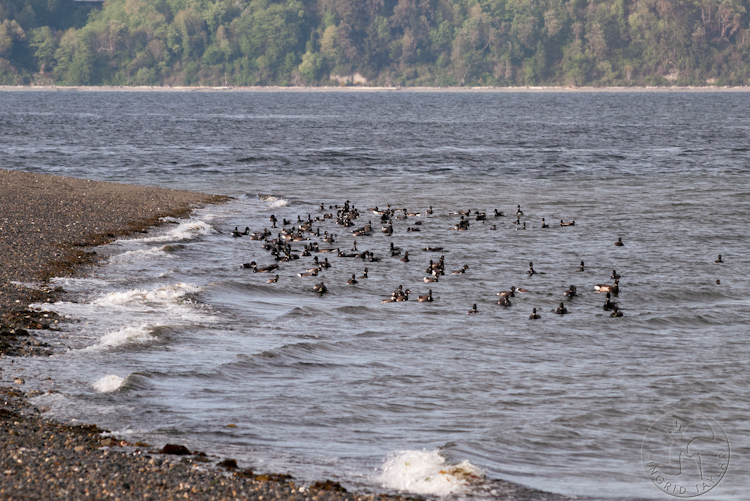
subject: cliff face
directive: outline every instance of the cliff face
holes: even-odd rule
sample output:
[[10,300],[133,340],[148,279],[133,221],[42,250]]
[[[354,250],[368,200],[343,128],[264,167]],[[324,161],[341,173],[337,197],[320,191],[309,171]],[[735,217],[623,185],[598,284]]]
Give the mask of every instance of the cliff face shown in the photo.
[[745,85],[749,84],[750,15],[741,0],[681,2],[676,0],[171,0],[109,0],[104,3],[67,0],[0,0],[0,84],[120,85],[353,85],[366,81],[368,85],[437,86],[484,85],[514,86],[521,85]]

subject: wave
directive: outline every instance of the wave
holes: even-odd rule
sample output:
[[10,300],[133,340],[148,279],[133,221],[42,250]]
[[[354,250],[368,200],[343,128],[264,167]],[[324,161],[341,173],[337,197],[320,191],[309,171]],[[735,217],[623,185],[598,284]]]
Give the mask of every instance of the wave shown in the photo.
[[171,303],[183,299],[186,295],[200,292],[202,289],[192,284],[180,283],[163,287],[152,290],[136,289],[118,292],[110,292],[94,301],[93,305],[104,306],[116,305],[116,306],[147,302],[167,302]]
[[152,237],[147,237],[138,239],[139,241],[148,242],[162,242],[188,240],[196,238],[204,235],[208,235],[214,232],[213,226],[203,221],[183,222],[164,234]]
[[119,389],[123,385],[125,378],[120,377],[116,375],[108,375],[96,381],[92,384],[93,388],[98,392],[103,393],[107,393],[112,392]]
[[445,458],[440,455],[438,450],[429,451],[401,450],[389,454],[382,467],[382,473],[375,479],[385,488],[416,494],[425,495],[445,496],[465,493],[472,484],[476,484],[483,479],[485,473],[466,460],[460,463],[451,465],[446,463]]
[[258,194],[257,196],[259,200],[260,200],[267,204],[269,208],[273,208],[286,207],[290,205],[290,201],[289,200],[279,196]]
[[127,326],[115,331],[111,331],[102,336],[96,344],[95,344],[84,349],[88,351],[93,350],[98,350],[122,346],[128,344],[137,343],[142,344],[154,340],[153,331],[154,326],[145,325],[140,326]]

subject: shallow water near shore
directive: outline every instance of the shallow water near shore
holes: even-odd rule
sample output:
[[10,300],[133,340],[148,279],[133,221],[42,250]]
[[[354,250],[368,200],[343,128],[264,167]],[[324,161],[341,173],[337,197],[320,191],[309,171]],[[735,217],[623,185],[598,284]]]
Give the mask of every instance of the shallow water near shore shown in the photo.
[[[748,341],[746,219],[750,202],[750,105],[741,94],[600,95],[458,94],[72,94],[0,92],[3,167],[30,171],[226,194],[237,200],[196,211],[191,221],[172,221],[142,237],[122,240],[96,250],[111,257],[91,278],[59,280],[68,295],[50,309],[71,318],[63,333],[48,338],[60,353],[48,359],[0,360],[7,376],[24,375],[29,386],[54,391],[34,401],[54,417],[96,423],[123,436],[155,443],[172,442],[234,458],[259,470],[288,472],[301,479],[335,478],[348,486],[443,494],[454,492],[464,476],[441,474],[448,463],[547,491],[592,497],[662,499],[665,495],[650,482],[641,459],[641,444],[652,423],[669,411],[687,408],[715,420],[729,439],[732,457],[725,477],[706,497],[742,500],[748,484]],[[347,199],[364,213],[352,229],[342,228],[329,218],[313,226],[336,234],[336,242],[319,247],[374,251],[379,263],[318,252],[333,265],[313,278],[295,276],[312,265],[313,256],[281,264],[278,284],[240,265],[254,260],[261,267],[275,262],[258,241],[230,236],[233,228],[270,229],[269,216],[293,221],[332,212]],[[613,268],[622,276],[618,302],[625,316],[611,319],[593,285],[611,282]],[[393,237],[381,233],[378,216],[364,209],[389,205],[422,213],[394,223]],[[467,209],[487,211],[487,222],[472,220],[469,231],[452,231],[460,216],[448,213]],[[436,283],[423,283],[426,265],[444,254],[447,274]],[[506,308],[497,305],[496,293],[513,286],[529,289]],[[409,302],[381,304],[399,284],[413,292]],[[409,264],[389,255],[390,242],[410,252]],[[373,220],[373,235],[353,238],[351,230]],[[517,204],[521,204],[526,231],[513,224]],[[330,291],[321,297],[310,289],[323,280]],[[460,492],[492,498],[491,491],[467,488]],[[366,265],[369,278],[347,286],[350,275],[361,276]],[[562,293],[573,283],[580,294],[568,300]],[[432,288],[434,303],[414,301]],[[551,313],[564,300],[570,315]],[[541,313],[539,321],[528,320],[533,307]],[[530,260],[539,275],[527,275]],[[479,314],[465,314],[476,302]],[[451,275],[466,263],[467,273]]]

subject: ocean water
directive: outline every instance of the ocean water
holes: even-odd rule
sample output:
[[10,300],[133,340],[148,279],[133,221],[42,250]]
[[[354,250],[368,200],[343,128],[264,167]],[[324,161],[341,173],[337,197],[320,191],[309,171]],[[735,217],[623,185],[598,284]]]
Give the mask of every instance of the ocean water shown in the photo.
[[[732,455],[723,478],[705,498],[743,500],[749,483],[750,352],[747,218],[750,213],[750,101],[744,93],[628,93],[144,93],[0,92],[0,159],[4,168],[231,195],[230,203],[198,209],[190,220],[171,220],[158,229],[96,249],[110,259],[86,278],[57,280],[68,293],[61,302],[45,307],[69,318],[61,333],[39,333],[58,350],[50,359],[2,361],[5,377],[25,376],[28,387],[48,391],[34,401],[53,418],[98,424],[124,437],[160,445],[169,441],[237,460],[243,467],[290,473],[303,482],[332,477],[350,488],[492,498],[486,483],[466,478],[503,479],[554,492],[598,498],[663,499],[667,496],[649,479],[642,449],[649,427],[667,413],[681,411],[708,418],[711,440],[682,430],[681,439],[702,438],[710,444],[701,456],[691,444],[679,453],[669,429],[649,434],[686,473],[668,481],[715,484],[710,443],[727,443]],[[379,262],[320,253],[283,263],[273,275],[240,267],[244,263],[275,264],[262,242],[230,235],[234,228],[277,232],[309,217],[315,229],[335,235],[333,244],[307,233],[308,240],[290,243],[296,254],[312,242],[349,253],[371,250]],[[612,319],[595,284],[612,284],[613,269],[621,276],[617,301],[625,316]],[[393,221],[393,236],[383,234],[380,216],[367,209],[390,206],[420,214]],[[323,218],[347,201],[361,211],[352,229]],[[424,283],[426,266],[444,256],[446,274],[435,283]],[[512,307],[499,306],[497,293],[513,286],[529,290],[511,297]],[[332,263],[316,277],[296,276],[312,266],[314,256]],[[399,285],[411,291],[409,302],[382,303]],[[468,231],[451,230],[465,210],[472,210]],[[390,243],[410,253],[408,264],[389,254]],[[371,236],[351,235],[371,220]],[[368,278],[347,286],[351,274],[360,277],[367,266]],[[323,296],[311,291],[321,281],[329,288]],[[691,470],[703,458],[704,479]],[[433,303],[415,301],[432,289]],[[570,314],[553,314],[562,300]],[[577,287],[577,297],[563,296],[571,284]],[[475,211],[487,212],[486,222],[476,220]],[[528,319],[534,307],[542,318]],[[265,283],[277,272],[279,283]],[[530,261],[538,274],[527,275]]]

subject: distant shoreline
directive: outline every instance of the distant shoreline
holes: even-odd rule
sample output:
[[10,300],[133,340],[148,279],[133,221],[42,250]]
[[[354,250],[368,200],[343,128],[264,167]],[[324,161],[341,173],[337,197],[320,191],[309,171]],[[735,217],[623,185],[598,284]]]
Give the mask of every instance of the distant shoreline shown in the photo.
[[568,86],[548,87],[529,86],[525,87],[368,87],[364,86],[330,87],[286,87],[274,86],[240,87],[177,87],[155,86],[0,86],[0,92],[149,92],[287,92],[294,93],[317,92],[396,92],[419,93],[719,93],[750,92],[750,86],[740,87],[721,86],[689,87],[572,87]]

